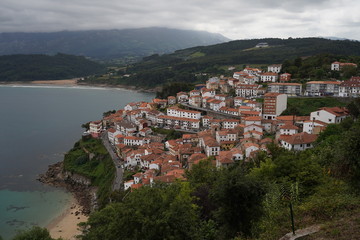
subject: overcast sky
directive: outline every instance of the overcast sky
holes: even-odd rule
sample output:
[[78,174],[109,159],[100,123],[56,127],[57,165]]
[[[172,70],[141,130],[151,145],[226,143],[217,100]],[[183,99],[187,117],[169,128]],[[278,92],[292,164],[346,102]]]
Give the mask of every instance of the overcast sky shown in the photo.
[[118,29],[146,27],[163,27],[198,30],[220,33],[229,38],[234,39],[273,37],[285,38],[289,37],[334,36],[360,40],[360,1],[356,0],[0,0],[0,32],[36,32],[70,30]]

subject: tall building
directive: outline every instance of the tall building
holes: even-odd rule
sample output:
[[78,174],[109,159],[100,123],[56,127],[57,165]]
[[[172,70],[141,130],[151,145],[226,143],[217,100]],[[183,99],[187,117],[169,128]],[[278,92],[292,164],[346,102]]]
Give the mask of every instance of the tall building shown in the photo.
[[287,96],[286,94],[276,93],[265,93],[264,98],[263,117],[263,118],[272,120],[274,119],[282,113],[287,107]]

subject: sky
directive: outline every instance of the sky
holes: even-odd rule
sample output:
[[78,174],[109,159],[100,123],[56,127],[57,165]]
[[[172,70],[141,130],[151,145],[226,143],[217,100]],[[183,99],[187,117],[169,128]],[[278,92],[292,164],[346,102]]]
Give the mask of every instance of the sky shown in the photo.
[[193,30],[201,30],[210,32],[219,33],[231,39],[243,39],[273,37],[285,38],[292,37],[307,37],[330,36],[341,37],[360,40],[360,1],[356,0],[67,0],[66,0],[0,0],[0,32],[50,32],[68,30],[85,30],[120,29],[150,27],[163,27]]

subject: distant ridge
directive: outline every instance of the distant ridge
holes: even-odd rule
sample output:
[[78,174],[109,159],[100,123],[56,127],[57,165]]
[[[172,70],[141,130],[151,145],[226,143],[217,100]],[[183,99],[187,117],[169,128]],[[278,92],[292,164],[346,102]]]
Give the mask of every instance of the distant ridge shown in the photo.
[[112,59],[117,58],[130,60],[154,54],[159,54],[170,53],[176,50],[181,49],[198,46],[203,46],[226,42],[230,40],[220,34],[212,33],[201,31],[183,30],[152,27],[154,28],[125,29],[123,30],[101,30],[79,31],[69,31],[38,33],[26,33],[22,32],[10,33],[0,33],[0,55],[23,54],[52,54],[61,53],[84,56],[101,59]]

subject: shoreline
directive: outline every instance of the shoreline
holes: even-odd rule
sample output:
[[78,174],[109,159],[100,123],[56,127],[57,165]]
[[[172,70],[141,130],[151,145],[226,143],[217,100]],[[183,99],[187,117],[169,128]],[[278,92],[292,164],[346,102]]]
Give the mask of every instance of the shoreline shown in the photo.
[[106,88],[110,89],[112,88],[117,89],[115,88],[121,89],[139,92],[151,93],[155,93],[159,89],[155,88],[140,88],[135,86],[125,85],[119,85],[101,84],[97,84],[81,83],[77,82],[82,78],[73,78],[73,79],[51,80],[47,80],[25,81],[21,81],[1,82],[0,80],[0,85],[5,85],[26,86],[52,86],[73,87],[80,86],[89,87]]
[[78,225],[79,223],[87,221],[88,216],[82,213],[81,208],[82,208],[74,196],[73,196],[70,202],[60,215],[55,218],[49,223],[46,226],[52,238],[59,239],[57,238],[62,238],[65,240],[73,240],[77,239],[76,236],[82,233],[81,229]]
[[79,183],[74,180],[71,175],[63,171],[63,162],[59,162],[49,166],[45,174],[40,174],[37,180],[44,184],[58,188],[62,188],[71,193],[72,197],[70,202],[60,215],[51,220],[46,226],[49,231],[51,236],[56,239],[61,237],[65,240],[73,240],[77,239],[76,236],[82,233],[80,229],[77,225],[82,222],[86,222],[94,206],[92,196],[96,190],[88,185]]

